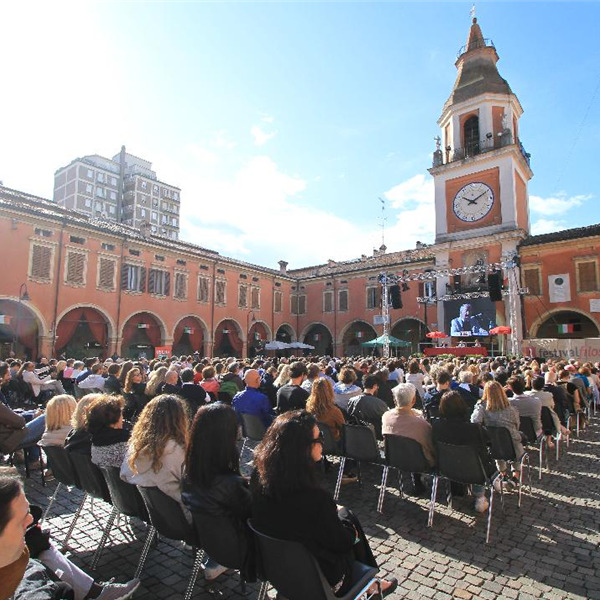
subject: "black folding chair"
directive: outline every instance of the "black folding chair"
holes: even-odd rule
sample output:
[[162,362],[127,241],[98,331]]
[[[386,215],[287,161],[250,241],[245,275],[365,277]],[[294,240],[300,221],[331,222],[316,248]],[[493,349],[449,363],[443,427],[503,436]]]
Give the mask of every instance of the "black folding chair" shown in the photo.
[[[494,499],[494,492],[493,481],[500,475],[497,471],[490,476],[487,475],[480,456],[476,448],[466,445],[454,445],[437,441],[436,445],[437,455],[437,469],[434,476],[429,516],[428,527],[432,527],[439,479],[444,478],[448,480],[468,485],[484,485],[486,489],[490,491],[490,499],[488,509],[486,543],[489,542],[491,522]],[[500,487],[501,499],[503,503],[502,487]]]
[[[152,533],[148,513],[144,502],[137,486],[129,483],[120,478],[120,469],[117,467],[102,467],[100,470],[106,482],[114,509],[118,510],[118,513],[127,517],[139,519],[148,525],[147,539]],[[111,529],[107,528],[104,533],[100,542],[92,563],[92,569],[95,569]],[[140,561],[136,570],[135,577],[139,578],[145,564]]]
[[[532,418],[530,417],[520,416],[520,430],[524,436],[526,445],[536,448],[539,456],[539,479],[542,479],[542,467],[544,455],[545,439],[543,432],[539,435],[536,434]],[[548,457],[546,452],[546,468],[549,469],[548,464]]]
[[374,431],[371,427],[364,425],[344,425],[342,437],[343,441],[343,451],[340,457],[340,465],[335,489],[334,498],[337,502],[339,496],[346,458],[356,460],[359,485],[363,486],[360,468],[360,462],[370,462],[380,464],[382,463],[381,453],[376,439]]
[[485,426],[491,441],[491,451],[492,457],[496,460],[500,460],[519,463],[519,477],[518,506],[521,506],[523,479],[523,470],[526,463],[528,472],[528,482],[530,495],[532,494],[531,475],[531,471],[529,455],[525,450],[521,456],[517,456],[514,446],[510,431],[507,428],[498,426]]
[[137,486],[146,506],[151,524],[153,528],[147,538],[140,560],[140,564],[144,564],[152,542],[157,533],[165,538],[182,541],[193,548],[194,557],[192,570],[184,598],[190,600],[196,580],[200,570],[204,553],[199,547],[199,541],[195,530],[187,520],[179,503],[156,487],[145,487]]
[[240,453],[240,458],[244,450],[249,442],[261,442],[266,431],[266,428],[260,418],[255,415],[240,413],[242,425],[243,444]]
[[[551,435],[555,443],[556,455],[555,457],[558,462],[560,455],[560,443],[563,438],[561,431],[556,428],[551,410],[548,406],[543,406],[541,412],[541,418],[544,435]],[[566,442],[568,447],[570,435],[566,435]]]
[[[71,461],[69,453],[65,450],[64,446],[52,446],[43,446],[44,453],[46,457],[46,466],[51,469],[54,477],[58,483],[40,522],[43,522],[47,517],[60,491],[64,486],[69,487],[80,487],[80,483],[78,479],[73,465]],[[87,494],[84,494],[79,510],[83,507]]]
[[425,456],[421,444],[416,440],[402,436],[384,434],[385,464],[383,471],[377,510],[382,513],[389,469],[393,468],[398,470],[401,497],[403,497],[403,492],[402,473],[406,472],[417,474],[430,474],[434,471]]
[[[256,537],[260,556],[261,566],[267,581],[281,594],[288,600],[355,600],[361,598],[380,598],[380,583],[376,576],[378,569],[355,561],[353,567],[352,586],[348,592],[342,596],[336,596],[328,582],[325,578],[314,556],[299,542],[278,539],[266,535],[258,531],[249,520],[249,525]],[[267,599],[268,585],[263,585],[259,594],[259,600]],[[368,590],[376,582],[377,591],[368,595]]]

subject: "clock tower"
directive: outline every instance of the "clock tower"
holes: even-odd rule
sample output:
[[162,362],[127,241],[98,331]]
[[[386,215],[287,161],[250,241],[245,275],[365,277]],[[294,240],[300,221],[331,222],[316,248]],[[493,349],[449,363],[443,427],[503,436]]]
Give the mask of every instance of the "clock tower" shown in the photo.
[[529,232],[529,217],[527,184],[533,175],[529,163],[529,156],[525,151],[519,137],[519,120],[523,112],[520,102],[506,81],[500,75],[496,66],[499,57],[491,40],[484,39],[476,18],[473,18],[466,45],[460,50],[456,64],[458,72],[452,93],[444,105],[438,124],[441,129],[441,137],[436,137],[437,147],[433,159],[433,167],[429,170],[435,182],[436,244],[485,237],[489,243],[490,237],[511,232],[521,239]]

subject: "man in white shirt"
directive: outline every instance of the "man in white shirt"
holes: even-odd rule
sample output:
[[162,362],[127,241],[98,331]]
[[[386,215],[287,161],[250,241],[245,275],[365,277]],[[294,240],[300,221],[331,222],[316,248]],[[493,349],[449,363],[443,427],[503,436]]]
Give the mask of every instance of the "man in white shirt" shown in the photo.
[[77,384],[80,389],[93,389],[104,390],[105,380],[103,376],[103,371],[106,369],[102,363],[97,363],[92,366],[91,374]]

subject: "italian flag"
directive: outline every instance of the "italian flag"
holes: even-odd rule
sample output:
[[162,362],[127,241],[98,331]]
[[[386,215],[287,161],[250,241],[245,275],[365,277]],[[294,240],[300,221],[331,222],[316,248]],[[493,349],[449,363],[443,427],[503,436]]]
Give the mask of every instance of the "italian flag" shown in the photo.
[[4,324],[6,325],[10,324],[12,317],[8,315],[0,315],[0,324]]
[[567,334],[565,333],[570,333],[574,332],[574,325],[572,324],[559,324],[558,327],[558,333]]

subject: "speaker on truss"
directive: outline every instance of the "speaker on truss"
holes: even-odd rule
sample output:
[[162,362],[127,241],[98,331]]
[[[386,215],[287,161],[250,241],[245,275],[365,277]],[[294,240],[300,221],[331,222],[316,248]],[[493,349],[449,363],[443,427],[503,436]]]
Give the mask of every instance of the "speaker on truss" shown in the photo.
[[393,309],[399,309],[403,308],[401,296],[400,286],[396,284],[397,285],[393,285],[389,288],[391,304]]
[[494,271],[488,275],[488,284],[490,299],[494,302],[502,301],[502,275],[501,271]]

